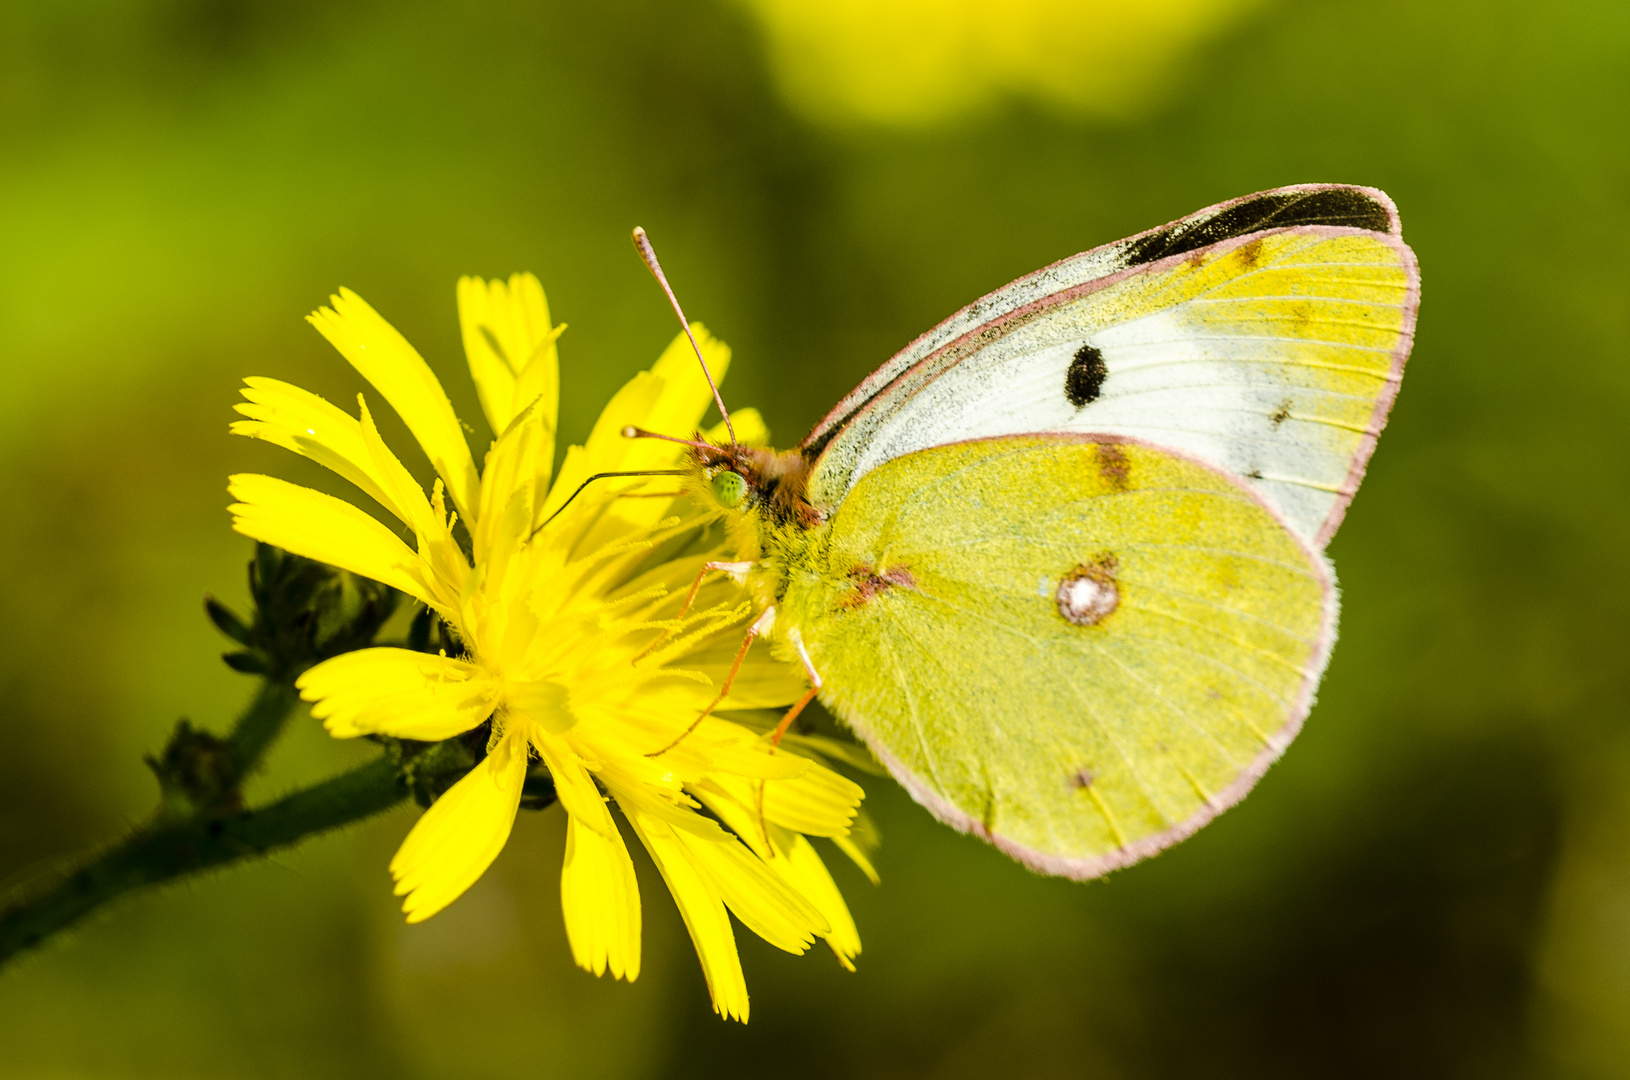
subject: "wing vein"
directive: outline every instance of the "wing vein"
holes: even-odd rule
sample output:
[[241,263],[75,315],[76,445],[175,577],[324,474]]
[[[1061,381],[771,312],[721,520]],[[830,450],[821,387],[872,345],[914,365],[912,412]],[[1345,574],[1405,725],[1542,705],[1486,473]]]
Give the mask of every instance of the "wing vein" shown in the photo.
[[[941,604],[951,610],[1005,632],[1028,643],[1039,651],[1045,653],[1037,639],[1008,624],[996,620],[983,613],[951,602],[941,597],[919,590],[917,595]],[[1120,758],[1144,797],[1164,815],[1164,811],[1134,762],[1110,727],[1094,714],[1093,719],[1106,739]]]

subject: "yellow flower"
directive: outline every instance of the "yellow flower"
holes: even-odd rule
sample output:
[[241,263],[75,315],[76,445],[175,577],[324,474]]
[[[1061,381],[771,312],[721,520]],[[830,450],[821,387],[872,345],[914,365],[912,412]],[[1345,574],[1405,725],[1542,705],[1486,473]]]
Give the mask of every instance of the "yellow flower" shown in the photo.
[[[686,436],[696,429],[711,395],[683,335],[611,400],[584,447],[570,447],[551,486],[558,395],[557,336],[537,279],[519,274],[507,282],[462,279],[458,294],[465,349],[494,440],[479,472],[445,392],[421,356],[361,298],[344,290],[309,320],[400,414],[440,476],[428,497],[381,439],[362,396],[356,418],[297,387],[264,378],[249,378],[233,431],[279,444],[320,462],[352,482],[412,532],[415,546],[351,503],[265,475],[232,476],[234,528],[248,536],[392,585],[434,609],[463,647],[458,657],[381,647],[344,654],[310,669],[297,683],[315,715],[337,738],[373,734],[434,742],[490,724],[486,756],[422,815],[389,867],[410,922],[423,921],[453,901],[481,876],[508,840],[529,768],[545,765],[568,818],[561,900],[574,959],[587,970],[632,980],[639,972],[641,914],[633,863],[605,798],[608,794],[649,853],[678,904],[696,948],[718,1012],[747,1020],[748,1000],[728,913],[781,949],[799,953],[820,936],[847,967],[861,947],[850,913],[808,836],[830,837],[856,855],[846,837],[863,794],[857,785],[785,744],[776,748],[736,710],[782,707],[801,694],[801,678],[763,649],[749,652],[728,698],[686,736],[723,682],[752,612],[744,591],[726,577],[708,581],[682,616],[682,597],[708,560],[726,557],[721,538],[675,475],[587,480],[598,473],[677,469],[684,451],[676,443],[623,437],[627,425]],[[730,351],[697,324],[693,328],[716,375],[724,375]],[[763,440],[763,422],[750,410],[733,414],[738,436]]]

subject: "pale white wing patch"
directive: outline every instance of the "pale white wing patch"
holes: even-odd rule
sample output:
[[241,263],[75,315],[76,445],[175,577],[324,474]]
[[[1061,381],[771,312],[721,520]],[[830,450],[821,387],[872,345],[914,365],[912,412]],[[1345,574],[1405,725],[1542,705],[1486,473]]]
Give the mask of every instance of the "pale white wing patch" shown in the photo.
[[[1246,238],[1044,299],[944,346],[880,394],[855,423],[867,436],[849,443],[843,490],[873,468],[904,454],[961,440],[1050,431],[1127,436],[1178,450],[1245,478],[1300,536],[1318,544],[1328,539],[1359,478],[1394,394],[1413,327],[1416,280],[1409,251],[1396,239],[1346,229],[1307,229]],[[1071,401],[1071,367],[1089,361],[1099,365],[1089,401]]]
[[1337,506],[1362,437],[1379,432],[1348,417],[1357,410],[1367,422],[1386,378],[1370,376],[1370,393],[1353,394],[1322,388],[1299,367],[1301,344],[1260,335],[1208,333],[1210,311],[1191,304],[1110,328],[1093,336],[1090,343],[1100,350],[1109,374],[1099,399],[1079,410],[1061,429],[1131,436],[1177,449],[1245,477],[1301,536],[1312,541]]

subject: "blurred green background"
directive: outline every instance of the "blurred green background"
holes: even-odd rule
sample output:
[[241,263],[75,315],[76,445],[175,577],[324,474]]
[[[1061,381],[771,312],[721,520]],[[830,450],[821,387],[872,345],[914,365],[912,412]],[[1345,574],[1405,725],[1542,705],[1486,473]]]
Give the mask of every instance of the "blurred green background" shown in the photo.
[[[881,889],[839,866],[866,946],[853,976],[818,952],[795,960],[743,934],[752,1024],[717,1021],[680,921],[646,864],[646,973],[631,987],[573,969],[558,915],[559,809],[526,816],[493,872],[450,910],[418,928],[401,925],[384,866],[413,817],[407,808],[275,859],[127,901],[0,974],[0,1075],[7,1077],[985,1077],[1630,1077],[1630,119],[1630,4],[1499,0],[1170,0],[1142,23],[1111,3],[896,3],[875,23],[853,2],[321,3],[310,0],[13,0],[0,6],[0,626],[0,876],[74,854],[141,819],[155,796],[140,754],[157,749],[178,716],[222,726],[250,692],[199,607],[206,589],[241,605],[250,545],[227,528],[225,474],[247,468],[311,482],[315,467],[225,433],[240,377],[270,374],[348,402],[361,383],[300,318],[342,283],[359,291],[426,353],[471,424],[481,422],[457,342],[455,277],[535,270],[563,320],[563,431],[579,440],[608,394],[671,338],[671,317],[626,239],[632,224],[648,227],[688,308],[737,349],[726,397],[759,406],[788,445],[873,366],[962,303],[1046,263],[1250,190],[1329,179],[1384,187],[1423,265],[1425,303],[1409,375],[1366,484],[1331,550],[1344,586],[1343,636],[1307,730],[1245,803],[1162,857],[1090,885],[1043,879],[937,824],[885,780],[867,781],[884,840]],[[328,773],[365,754],[303,721],[257,784],[264,795]]]

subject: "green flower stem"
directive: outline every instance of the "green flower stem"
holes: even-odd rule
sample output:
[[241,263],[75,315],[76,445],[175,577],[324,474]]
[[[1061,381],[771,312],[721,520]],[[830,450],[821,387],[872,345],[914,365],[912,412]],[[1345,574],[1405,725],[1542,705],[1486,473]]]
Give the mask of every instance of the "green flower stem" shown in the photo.
[[237,722],[227,740],[233,772],[228,781],[235,786],[251,773],[265,752],[280,734],[299,701],[298,695],[291,681],[269,678],[262,681],[260,690]]
[[[0,898],[0,964],[56,934],[122,894],[252,858],[383,811],[414,794],[423,806],[474,763],[470,748],[456,741],[447,745],[403,744],[390,739],[385,757],[255,809],[245,810],[242,784],[258,767],[301,703],[293,681],[315,663],[372,644],[403,597],[388,587],[259,543],[248,571],[254,616],[244,620],[218,601],[205,597],[205,610],[212,623],[243,649],[222,656],[233,670],[263,676],[254,697],[224,738],[180,720],[161,751],[145,759],[159,781],[159,806],[147,823],[65,874],[42,876]],[[532,801],[548,800],[553,790],[536,792]]]
[[[44,889],[6,901],[0,908],[0,964],[63,930],[106,903],[126,893],[259,856],[306,838],[378,814],[404,800],[409,792],[390,756],[383,757],[254,810],[224,815],[201,813],[182,819],[158,817],[123,841]],[[260,706],[268,697],[264,692],[255,703]]]

